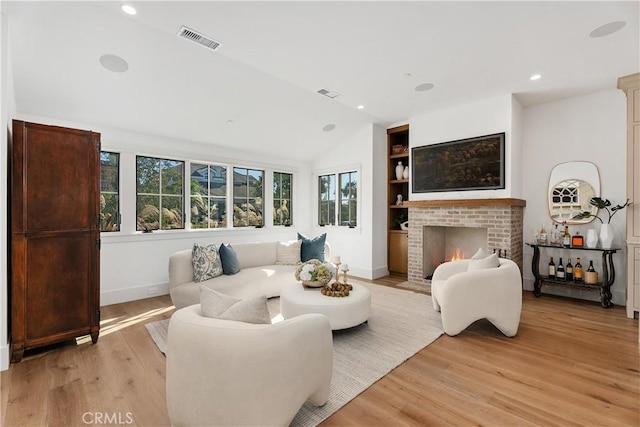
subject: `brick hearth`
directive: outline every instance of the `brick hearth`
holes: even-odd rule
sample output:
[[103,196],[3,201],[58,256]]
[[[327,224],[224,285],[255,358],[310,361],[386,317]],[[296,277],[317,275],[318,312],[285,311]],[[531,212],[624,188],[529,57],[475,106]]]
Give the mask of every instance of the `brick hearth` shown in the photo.
[[449,200],[407,201],[409,219],[408,240],[408,281],[422,283],[424,279],[423,262],[423,227],[428,226],[453,227],[481,227],[487,229],[487,250],[491,253],[495,249],[507,249],[508,257],[514,261],[522,272],[523,246],[523,212],[526,201],[519,199],[471,199],[467,200]]

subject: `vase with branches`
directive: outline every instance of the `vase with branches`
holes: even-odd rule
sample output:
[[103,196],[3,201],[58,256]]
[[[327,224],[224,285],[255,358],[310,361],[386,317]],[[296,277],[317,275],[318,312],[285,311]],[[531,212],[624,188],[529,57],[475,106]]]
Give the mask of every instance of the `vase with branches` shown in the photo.
[[[618,205],[612,207],[611,201],[607,199],[603,199],[599,197],[594,197],[590,199],[589,203],[593,206],[597,207],[598,211],[602,209],[606,210],[608,216],[606,224],[610,224],[612,217],[619,211],[634,203],[630,202],[628,198],[623,205],[618,204]],[[577,220],[584,219],[591,217],[595,217],[603,224],[605,224],[604,220],[597,215],[592,213],[588,211],[583,211],[572,218]]]

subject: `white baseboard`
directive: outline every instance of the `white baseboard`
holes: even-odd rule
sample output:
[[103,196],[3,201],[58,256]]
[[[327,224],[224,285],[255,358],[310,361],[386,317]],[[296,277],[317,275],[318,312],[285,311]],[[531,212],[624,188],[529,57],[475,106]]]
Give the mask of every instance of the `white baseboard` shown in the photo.
[[10,348],[8,341],[7,343],[3,343],[0,347],[0,371],[8,370],[9,366],[10,358],[9,352]]
[[387,276],[389,275],[389,271],[386,266],[375,268],[374,267],[372,274],[372,279],[376,279]]
[[101,292],[100,306],[105,306],[125,302],[149,298],[162,295],[167,295],[169,292],[168,287],[168,283],[153,284],[130,288]]

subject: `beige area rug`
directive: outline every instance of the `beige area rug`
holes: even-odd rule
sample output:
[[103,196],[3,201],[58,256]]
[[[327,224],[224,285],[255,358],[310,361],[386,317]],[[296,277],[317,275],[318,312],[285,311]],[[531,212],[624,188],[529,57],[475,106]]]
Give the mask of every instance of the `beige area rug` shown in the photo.
[[[372,296],[372,306],[371,315],[367,323],[354,328],[334,332],[334,364],[329,399],[326,405],[320,408],[307,403],[300,410],[292,422],[291,426],[316,426],[392,370],[438,338],[443,332],[440,314],[433,310],[430,296],[387,287],[357,282],[370,289]],[[145,325],[160,350],[164,352],[169,319]],[[268,304],[274,321],[281,319],[278,298],[271,298]]]
[[422,283],[418,283],[409,281],[405,281],[398,284],[395,286],[404,289],[412,290],[416,291],[425,292],[430,295],[431,293],[431,288],[430,284]]

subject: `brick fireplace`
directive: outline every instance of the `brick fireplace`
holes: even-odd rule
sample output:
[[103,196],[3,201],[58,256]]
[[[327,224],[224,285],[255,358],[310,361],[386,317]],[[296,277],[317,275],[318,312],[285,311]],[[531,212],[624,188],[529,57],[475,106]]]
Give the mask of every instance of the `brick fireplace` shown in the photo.
[[423,283],[426,275],[432,272],[425,272],[424,250],[425,242],[425,227],[450,227],[463,228],[467,227],[485,229],[487,238],[486,247],[489,253],[500,250],[507,252],[507,257],[514,261],[522,272],[523,246],[523,211],[526,203],[523,199],[502,198],[500,199],[472,199],[450,200],[407,201],[409,221],[408,238],[408,280],[412,282]]

